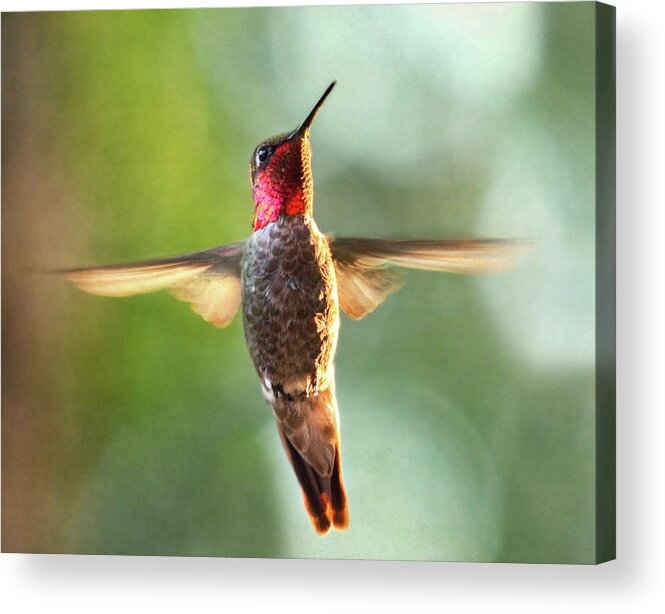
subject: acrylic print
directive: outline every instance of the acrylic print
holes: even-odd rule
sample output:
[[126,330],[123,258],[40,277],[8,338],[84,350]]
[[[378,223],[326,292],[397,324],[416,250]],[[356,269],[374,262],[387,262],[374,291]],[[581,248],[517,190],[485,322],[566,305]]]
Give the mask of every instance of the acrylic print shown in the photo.
[[593,563],[613,558],[612,184],[613,118],[613,15],[608,7],[585,3],[280,8],[3,14],[2,189],[3,551],[64,553]]

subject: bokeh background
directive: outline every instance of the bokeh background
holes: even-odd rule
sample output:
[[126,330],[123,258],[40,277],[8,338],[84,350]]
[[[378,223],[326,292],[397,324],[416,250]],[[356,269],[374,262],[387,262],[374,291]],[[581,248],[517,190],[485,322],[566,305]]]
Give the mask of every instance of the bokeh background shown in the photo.
[[[375,558],[592,563],[594,555],[594,4],[497,4],[8,14],[2,15],[2,412],[2,537],[4,551],[272,557]],[[240,317],[226,330],[216,330],[166,293],[115,301],[82,294],[58,278],[34,271],[179,254],[242,239],[250,232],[249,156],[260,139],[295,127],[334,77],[339,83],[313,128],[315,212],[320,228],[341,235],[414,238],[484,236],[537,238],[539,247],[510,272],[476,279],[414,271],[404,289],[362,322],[343,320],[337,362],[345,474],[351,509],[351,529],[322,539],[314,535],[245,348]]]

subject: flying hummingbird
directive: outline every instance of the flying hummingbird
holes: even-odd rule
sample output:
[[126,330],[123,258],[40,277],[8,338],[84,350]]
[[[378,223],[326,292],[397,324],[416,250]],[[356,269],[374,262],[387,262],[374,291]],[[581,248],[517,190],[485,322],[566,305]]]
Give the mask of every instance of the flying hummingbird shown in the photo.
[[426,241],[341,238],[321,234],[313,217],[313,184],[311,164],[310,126],[334,85],[333,81],[298,128],[268,139],[256,146],[250,162],[251,182],[255,206],[251,236],[245,241],[177,257],[133,263],[65,271],[65,276],[85,291],[96,295],[121,297],[166,289],[192,304],[193,311],[220,328],[227,326],[242,305],[245,338],[265,397],[274,415],[280,439],[302,490],[305,506],[317,533],[326,534],[331,528],[346,529],[350,521],[342,471],[340,433],[335,387],[334,360],[338,336],[340,307],[351,319],[362,319],[401,285],[397,267],[468,274],[492,272],[507,268],[528,246],[528,241],[495,239]]

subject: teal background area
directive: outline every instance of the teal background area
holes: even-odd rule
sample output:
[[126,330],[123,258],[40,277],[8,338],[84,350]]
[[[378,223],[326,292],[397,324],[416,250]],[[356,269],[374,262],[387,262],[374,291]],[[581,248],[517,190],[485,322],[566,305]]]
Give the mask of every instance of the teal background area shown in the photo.
[[[452,5],[5,14],[2,19],[3,83],[2,191],[3,549],[12,551],[257,557],[311,557],[592,563],[595,551],[594,466],[594,181],[594,6],[585,3]],[[84,295],[58,278],[31,271],[174,255],[243,239],[250,231],[249,156],[260,139],[295,127],[334,77],[339,83],[312,128],[316,218],[320,229],[340,235],[406,238],[533,237],[539,244],[515,269],[501,274],[471,278],[412,271],[405,287],[360,323],[342,318],[336,373],[351,528],[321,539],[312,530],[244,344],[241,317],[224,330],[213,328],[165,292],[117,301]]]

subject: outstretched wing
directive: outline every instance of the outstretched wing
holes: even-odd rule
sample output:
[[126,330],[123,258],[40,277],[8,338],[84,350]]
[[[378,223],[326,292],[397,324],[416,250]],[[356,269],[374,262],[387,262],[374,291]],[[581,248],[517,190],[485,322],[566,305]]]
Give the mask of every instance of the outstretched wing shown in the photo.
[[478,274],[496,272],[509,268],[515,261],[517,257],[532,247],[532,242],[528,240],[483,239],[473,240],[410,241],[329,237],[329,243],[335,264],[340,304],[345,313],[353,319],[359,319],[371,312],[390,294],[401,287],[401,277],[392,267],[400,267],[463,274]]
[[77,284],[79,288],[89,293],[102,296],[122,297],[169,289],[177,298],[190,302],[194,311],[221,329],[229,324],[237,311],[241,301],[240,267],[245,243],[241,242],[208,250],[171,258],[116,265],[60,271],[67,279]]

